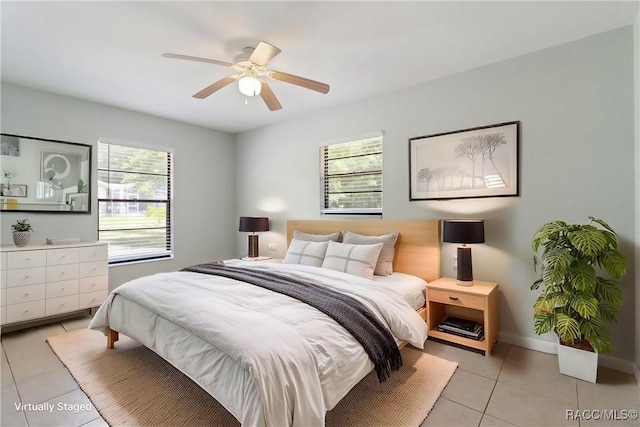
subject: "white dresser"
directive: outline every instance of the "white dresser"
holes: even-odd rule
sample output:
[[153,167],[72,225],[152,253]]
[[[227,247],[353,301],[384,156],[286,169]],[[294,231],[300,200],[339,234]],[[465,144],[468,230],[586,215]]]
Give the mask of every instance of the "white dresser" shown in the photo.
[[99,306],[106,299],[108,292],[108,245],[100,242],[79,242],[65,245],[29,245],[24,247],[8,246],[0,246],[0,324],[5,325],[52,316]]

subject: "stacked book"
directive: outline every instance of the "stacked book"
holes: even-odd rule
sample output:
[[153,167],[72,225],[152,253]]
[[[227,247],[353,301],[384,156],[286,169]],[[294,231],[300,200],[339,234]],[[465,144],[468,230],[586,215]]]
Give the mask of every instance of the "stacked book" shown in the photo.
[[483,325],[473,321],[451,316],[446,316],[437,327],[439,331],[448,333],[479,341],[484,338],[484,330]]

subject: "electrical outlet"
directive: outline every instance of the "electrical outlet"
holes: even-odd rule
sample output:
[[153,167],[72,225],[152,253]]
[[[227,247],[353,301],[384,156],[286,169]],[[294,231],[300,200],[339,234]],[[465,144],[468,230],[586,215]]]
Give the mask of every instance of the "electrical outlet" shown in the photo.
[[453,269],[454,271],[457,270],[457,255],[454,255],[453,258]]
[[268,250],[272,251],[276,251],[277,249],[277,244],[275,243],[269,243],[268,246]]

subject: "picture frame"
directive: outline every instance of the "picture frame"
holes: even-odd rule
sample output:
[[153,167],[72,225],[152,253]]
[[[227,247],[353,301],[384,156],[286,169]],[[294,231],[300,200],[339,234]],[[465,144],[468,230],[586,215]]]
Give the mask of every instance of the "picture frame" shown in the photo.
[[21,184],[12,184],[8,186],[4,184],[0,184],[0,196],[5,197],[10,197],[27,198],[27,185]]
[[431,200],[441,200],[494,197],[519,197],[519,157],[520,121],[513,121],[449,132],[409,138],[410,201]]
[[86,210],[88,201],[87,193],[67,193],[65,197],[65,203],[70,206],[70,211],[79,211]]

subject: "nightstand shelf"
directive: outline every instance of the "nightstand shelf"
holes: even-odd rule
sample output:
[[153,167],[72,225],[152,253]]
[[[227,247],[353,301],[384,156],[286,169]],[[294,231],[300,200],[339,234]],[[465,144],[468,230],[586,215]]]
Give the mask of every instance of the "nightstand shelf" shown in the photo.
[[[426,318],[429,331],[429,336],[450,342],[484,351],[486,356],[490,355],[492,349],[497,339],[499,313],[498,302],[498,283],[474,281],[474,286],[468,287],[463,287],[456,284],[456,280],[452,278],[441,278],[428,284],[426,292],[427,298],[426,306],[427,312]],[[484,338],[479,341],[443,332],[437,329],[438,325],[447,315],[451,315],[475,321],[484,325]]]

